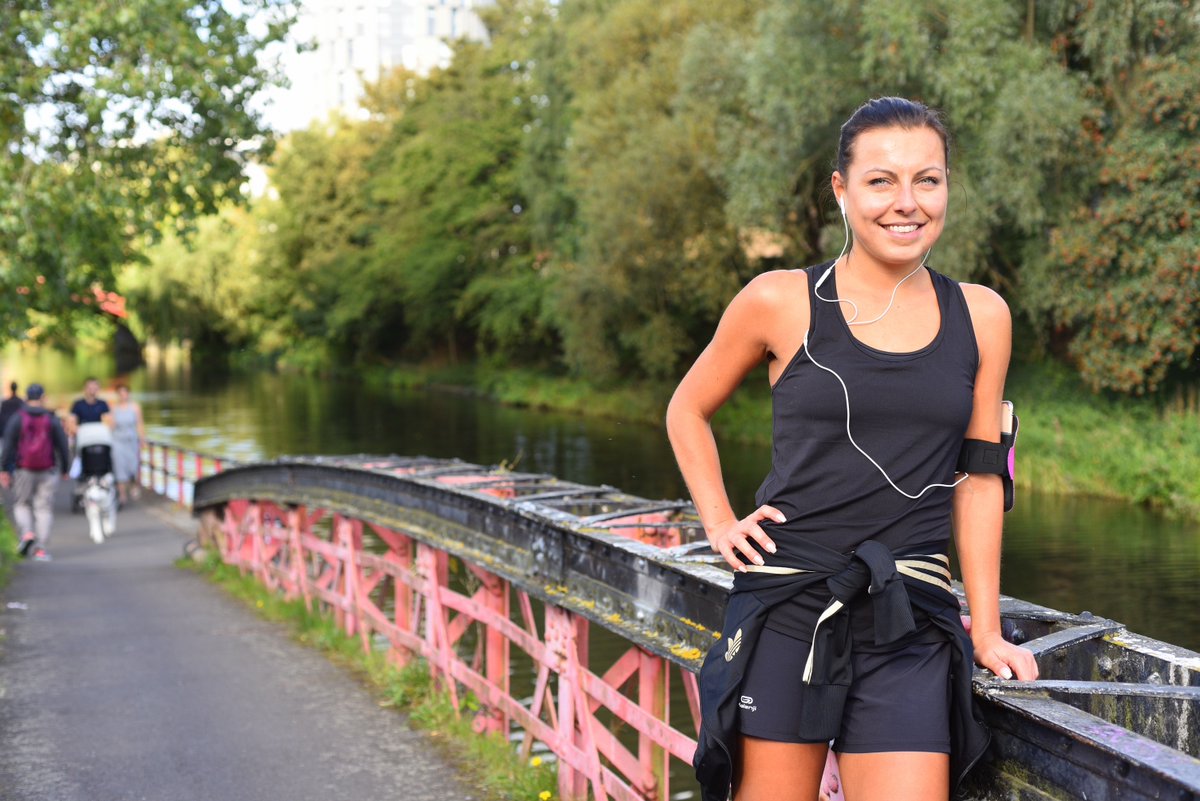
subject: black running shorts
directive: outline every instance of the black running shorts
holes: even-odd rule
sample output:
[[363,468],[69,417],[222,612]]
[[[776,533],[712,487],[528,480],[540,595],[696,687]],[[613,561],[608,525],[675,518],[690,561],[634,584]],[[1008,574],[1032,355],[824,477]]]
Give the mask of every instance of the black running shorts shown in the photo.
[[[840,732],[832,745],[839,753],[925,752],[950,753],[949,719],[951,645],[946,642],[907,644],[883,653],[855,651],[852,658],[853,679],[845,705]],[[802,676],[810,644],[769,629],[763,629],[745,671],[739,704],[740,730],[743,735],[780,742],[806,743],[794,733],[804,695]]]

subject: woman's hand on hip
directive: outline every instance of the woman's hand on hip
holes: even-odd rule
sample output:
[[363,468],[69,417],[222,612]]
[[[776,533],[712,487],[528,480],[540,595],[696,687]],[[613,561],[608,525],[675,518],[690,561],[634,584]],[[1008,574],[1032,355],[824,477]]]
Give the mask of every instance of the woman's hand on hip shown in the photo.
[[713,550],[721,555],[735,571],[746,572],[746,561],[760,566],[765,562],[753,543],[772,554],[777,550],[775,544],[759,525],[763,520],[779,523],[787,522],[785,516],[778,510],[771,506],[763,505],[746,517],[715,529],[709,535],[708,539]]

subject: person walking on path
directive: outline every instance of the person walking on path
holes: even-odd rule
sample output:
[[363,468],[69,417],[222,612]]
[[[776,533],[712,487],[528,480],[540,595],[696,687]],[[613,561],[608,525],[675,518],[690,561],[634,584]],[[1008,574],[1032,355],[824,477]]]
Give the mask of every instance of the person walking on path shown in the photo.
[[66,434],[56,415],[44,406],[44,388],[33,382],[27,389],[25,406],[8,422],[3,434],[3,463],[0,475],[0,486],[13,488],[13,515],[20,538],[19,551],[25,557],[33,548],[33,558],[47,562],[50,558],[47,548],[53,517],[54,494],[60,475],[64,477],[69,463],[69,450]]
[[[9,420],[15,414],[23,407],[24,401],[19,397],[18,392],[19,387],[16,381],[10,382],[10,396],[2,401],[0,401],[0,440],[2,440],[3,434]],[[8,503],[7,492],[0,493],[3,498],[3,503]],[[3,459],[3,453],[0,449],[0,459]]]
[[4,431],[8,421],[13,415],[23,407],[24,403],[18,394],[18,384],[15,380],[10,383],[10,396],[2,401],[0,401],[0,434]]
[[117,482],[119,503],[123,505],[127,503],[132,492],[136,492],[136,486],[140,456],[140,445],[145,438],[144,423],[140,404],[130,398],[130,391],[128,386],[122,383],[116,386],[117,400],[112,409],[113,431],[113,471]]
[[[949,137],[937,112],[904,98],[879,98],[864,104],[843,124],[830,186],[846,228],[847,244],[837,259],[803,269],[770,271],[757,277],[732,300],[710,342],[672,396],[667,415],[668,434],[711,546],[735,571],[720,644],[709,651],[700,674],[702,725],[694,763],[705,801],[724,801],[731,789],[736,801],[805,801],[816,798],[830,743],[838,758],[841,787],[847,801],[948,801],[952,788],[985,751],[989,736],[971,693],[972,661],[1006,679],[1034,680],[1039,675],[1033,653],[1002,638],[999,611],[1001,528],[1005,499],[1003,476],[960,466],[979,448],[1001,449],[1002,397],[1011,348],[1011,314],[1001,297],[986,287],[956,282],[924,265],[945,224],[949,197]],[[773,405],[772,465],[749,515],[735,514],[726,491],[710,420],[752,369],[766,361]],[[948,549],[953,535],[972,618],[968,636],[950,581]]]
[[111,412],[108,402],[98,396],[100,385],[98,380],[94,377],[88,377],[84,384],[83,396],[73,403],[70,410],[71,428],[70,433],[73,437],[81,424],[95,422],[104,422],[112,427]]

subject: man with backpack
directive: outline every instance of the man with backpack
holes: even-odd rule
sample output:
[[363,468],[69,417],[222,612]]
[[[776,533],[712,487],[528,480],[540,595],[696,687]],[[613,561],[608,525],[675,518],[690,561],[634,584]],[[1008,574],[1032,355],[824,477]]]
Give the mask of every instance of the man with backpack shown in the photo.
[[68,441],[64,430],[56,415],[44,406],[44,388],[38,383],[28,385],[25,406],[8,421],[3,433],[3,463],[0,475],[0,486],[13,488],[13,517],[20,533],[20,553],[26,557],[32,548],[34,560],[49,561],[50,557],[46,549],[52,523],[54,493],[60,474],[64,476],[69,464]]

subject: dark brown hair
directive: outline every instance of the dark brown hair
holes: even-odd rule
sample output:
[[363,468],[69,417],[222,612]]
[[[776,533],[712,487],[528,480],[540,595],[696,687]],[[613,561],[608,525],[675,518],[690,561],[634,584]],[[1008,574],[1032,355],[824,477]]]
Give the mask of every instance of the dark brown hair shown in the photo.
[[950,154],[949,134],[939,113],[919,102],[897,97],[882,97],[870,100],[859,107],[841,127],[837,155],[837,170],[844,176],[853,157],[853,148],[857,137],[865,131],[889,127],[898,127],[906,129],[929,128],[939,135],[943,144],[947,169],[949,168]]

